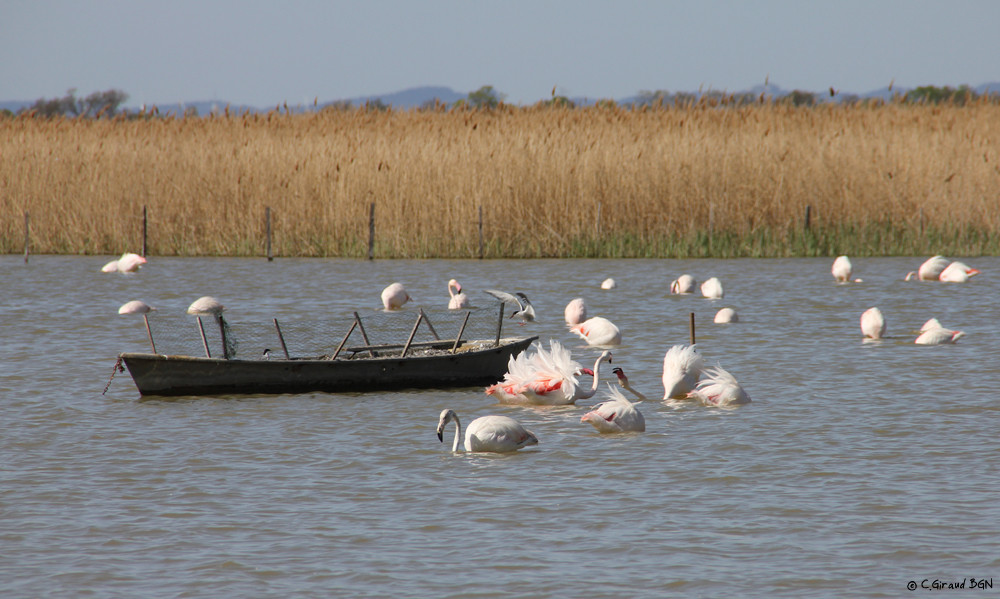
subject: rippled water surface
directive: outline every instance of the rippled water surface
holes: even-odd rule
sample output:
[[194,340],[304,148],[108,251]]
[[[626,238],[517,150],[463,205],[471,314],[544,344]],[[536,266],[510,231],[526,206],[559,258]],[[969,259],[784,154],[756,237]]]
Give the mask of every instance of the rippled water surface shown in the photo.
[[[965,284],[903,282],[920,258],[853,259],[858,284],[834,285],[827,259],[701,260],[376,261],[153,258],[137,275],[101,274],[102,257],[0,256],[5,290],[0,305],[0,597],[438,597],[585,596],[896,597],[907,594],[907,582],[1000,579],[1000,326],[995,316],[1000,280],[1000,258],[965,259],[984,273]],[[102,396],[118,353],[148,347],[141,320],[117,315],[118,305],[135,298],[177,314],[199,296],[211,294],[225,302],[230,321],[375,313],[382,286],[401,280],[415,300],[400,317],[410,323],[418,307],[444,309],[450,277],[459,279],[478,305],[489,305],[484,287],[527,292],[539,317],[523,331],[563,342],[587,365],[598,355],[565,330],[561,311],[570,298],[585,297],[592,315],[608,316],[624,331],[613,360],[651,400],[639,404],[648,424],[643,434],[601,435],[579,419],[586,406],[540,409],[497,405],[478,388],[360,394],[141,399],[128,374],[118,374]],[[696,313],[698,345],[708,364],[718,363],[738,377],[754,401],[733,411],[660,403],[662,357],[671,344],[687,342],[690,312]],[[466,423],[485,413],[511,414],[539,436],[540,446],[504,456],[454,454],[434,436],[439,411],[453,407]],[[666,295],[670,280],[683,273],[721,278],[727,295],[719,301]],[[954,346],[915,347],[915,330],[931,316],[968,334]],[[889,340],[862,343],[859,314],[875,304],[887,315]],[[740,323],[715,326],[711,316],[724,305],[738,310]],[[619,288],[601,291],[600,282],[611,275]]]

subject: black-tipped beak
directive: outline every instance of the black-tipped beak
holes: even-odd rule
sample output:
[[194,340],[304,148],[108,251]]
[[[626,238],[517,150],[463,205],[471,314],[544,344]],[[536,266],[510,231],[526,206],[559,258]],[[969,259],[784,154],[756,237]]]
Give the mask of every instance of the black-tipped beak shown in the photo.
[[443,434],[441,430],[438,430],[437,432],[437,436],[439,440],[439,441],[443,442]]

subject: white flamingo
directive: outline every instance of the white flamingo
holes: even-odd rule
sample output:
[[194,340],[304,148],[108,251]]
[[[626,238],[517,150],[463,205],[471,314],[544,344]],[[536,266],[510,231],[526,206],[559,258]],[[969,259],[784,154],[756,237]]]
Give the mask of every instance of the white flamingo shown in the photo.
[[724,297],[724,291],[720,281],[717,277],[713,277],[701,284],[701,291],[704,297],[710,299],[720,299]]
[[[464,447],[467,452],[483,452],[504,453],[513,452],[525,447],[538,444],[537,437],[512,418],[500,415],[488,415],[477,418],[471,422],[465,432],[464,441]],[[462,427],[458,416],[452,409],[445,409],[440,414],[436,432],[439,439],[443,443],[443,432],[448,422],[454,421],[456,428],[452,449],[453,452],[457,452],[462,434]]]
[[140,300],[133,300],[124,304],[119,308],[118,312],[120,315],[129,314],[144,314],[156,309]]
[[645,395],[631,386],[628,378],[621,367],[616,367],[612,369],[612,371],[618,379],[619,385],[624,389],[635,395],[638,400],[643,401],[647,400]]
[[385,288],[381,293],[381,300],[385,311],[393,311],[400,310],[404,304],[412,299],[408,294],[404,286],[401,283],[395,282]]
[[980,273],[978,269],[973,268],[959,261],[953,261],[939,274],[939,280],[942,282],[963,283],[968,281],[972,277]]
[[697,286],[696,280],[690,274],[683,274],[670,284],[670,294],[693,294]]
[[915,340],[915,344],[924,345],[931,345],[952,344],[965,335],[962,331],[948,329],[940,325],[935,318],[926,323],[920,334]]
[[187,314],[210,316],[218,316],[226,309],[216,298],[209,296],[203,296],[192,303],[187,310]]
[[694,345],[674,345],[666,353],[664,357],[662,380],[664,388],[663,400],[684,398],[696,387],[703,368],[703,360]]
[[564,315],[566,323],[569,326],[577,325],[583,322],[587,319],[587,308],[583,298],[575,298],[568,303],[564,311]]
[[448,289],[450,297],[448,308],[452,310],[462,309],[469,307],[469,300],[467,295],[462,290],[462,286],[454,279],[450,279],[448,283]]
[[619,391],[608,384],[611,398],[596,405],[581,417],[581,422],[585,422],[590,424],[601,433],[641,432],[645,431],[645,419],[641,412]]
[[[507,403],[527,405],[570,405],[581,399],[588,399],[596,393],[600,373],[599,369],[602,362],[611,362],[612,356],[609,351],[604,351],[595,362],[593,370],[583,368],[559,342],[551,339],[550,344],[551,352],[539,347],[535,353],[523,352],[515,357],[511,357],[508,363],[508,370],[501,381],[486,388],[486,394],[496,396],[501,403]],[[591,389],[583,388],[575,378],[580,374],[593,374],[593,382]]]
[[528,322],[533,322],[535,319],[535,313],[534,309],[526,295],[521,292],[517,292],[516,295],[496,290],[483,290],[488,294],[500,300],[501,302],[508,303],[517,307],[510,317],[511,318],[518,316],[522,320],[521,324]]
[[844,283],[849,282],[852,274],[852,264],[847,255],[842,255],[837,257],[833,263],[831,270],[833,276],[838,283]]
[[730,308],[721,308],[714,317],[714,323],[723,324],[734,323],[738,322],[738,315],[734,309]]
[[908,281],[915,278],[924,281],[932,281],[939,280],[940,275],[950,263],[948,259],[941,255],[937,255],[930,258],[923,263],[916,272],[911,271],[906,276],[904,280]]
[[125,273],[138,271],[141,266],[147,263],[147,258],[133,253],[123,253],[119,259],[106,263],[102,268],[102,272],[118,272]]
[[617,288],[617,282],[612,278],[608,278],[601,283],[601,288],[605,290],[609,290]]
[[696,399],[705,405],[720,407],[725,407],[746,404],[751,402],[750,398],[734,376],[719,366],[707,368],[702,373],[706,376],[698,384],[697,388],[688,394],[689,398]]
[[594,346],[613,346],[621,344],[622,337],[620,329],[608,319],[601,317],[592,317],[581,323],[570,327],[570,331],[576,334],[588,342],[588,344]]
[[860,326],[864,336],[871,339],[880,339],[884,337],[887,325],[884,317],[880,309],[876,307],[871,307],[862,313],[860,320]]

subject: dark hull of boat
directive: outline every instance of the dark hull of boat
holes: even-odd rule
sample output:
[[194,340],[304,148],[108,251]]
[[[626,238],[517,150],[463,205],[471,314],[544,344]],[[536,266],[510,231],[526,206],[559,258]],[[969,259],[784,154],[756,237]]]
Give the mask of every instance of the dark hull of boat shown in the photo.
[[501,346],[475,350],[414,356],[341,359],[241,360],[135,353],[120,354],[141,395],[174,396],[191,395],[265,394],[320,392],[357,392],[417,388],[442,388],[487,385],[500,380],[507,371],[509,359],[527,348],[537,337],[501,340]]

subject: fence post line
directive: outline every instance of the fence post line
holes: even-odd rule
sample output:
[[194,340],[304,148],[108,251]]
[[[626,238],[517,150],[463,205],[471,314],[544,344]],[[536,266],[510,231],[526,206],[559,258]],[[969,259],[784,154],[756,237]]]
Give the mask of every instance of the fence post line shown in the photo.
[[484,250],[483,227],[483,209],[481,203],[479,206],[479,219],[478,223],[479,245],[479,258],[481,261],[484,257]]
[[811,214],[811,205],[806,205],[805,212],[804,225],[804,229],[808,232],[810,228]]
[[375,202],[370,203],[369,226],[368,260],[373,260],[374,254],[375,221]]
[[602,202],[598,200],[595,216],[595,235],[599,241],[600,235],[600,228],[601,218]]
[[29,211],[24,211],[24,262],[27,264],[29,260],[29,253],[30,231]]
[[147,224],[147,206],[143,204],[142,231],[142,256],[145,257],[147,256],[147,233],[148,229]]
[[689,335],[690,345],[694,346],[696,342],[695,329],[695,313],[690,311],[689,316]]
[[268,205],[265,209],[265,222],[266,244],[266,253],[268,261],[273,261],[272,242],[271,215],[271,209]]

